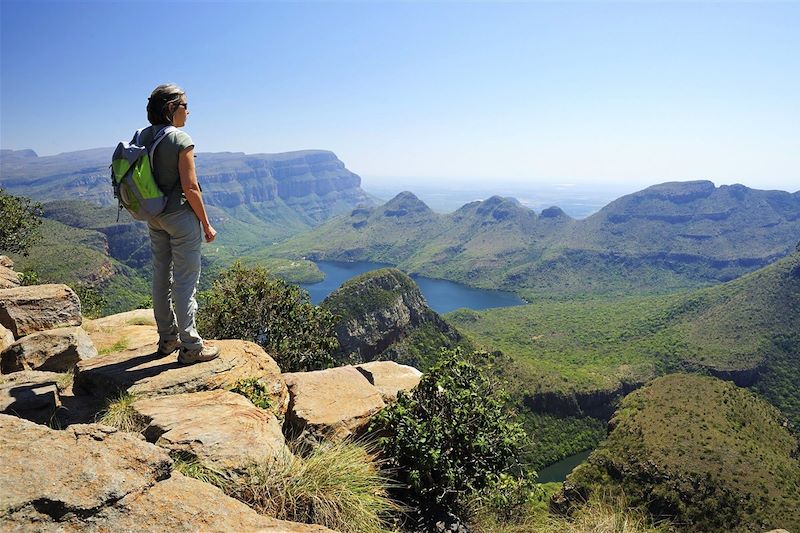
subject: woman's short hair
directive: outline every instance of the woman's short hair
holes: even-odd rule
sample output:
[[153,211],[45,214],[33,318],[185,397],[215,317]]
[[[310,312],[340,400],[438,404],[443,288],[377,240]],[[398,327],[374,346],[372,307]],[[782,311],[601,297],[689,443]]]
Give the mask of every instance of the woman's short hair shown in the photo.
[[172,124],[174,109],[171,104],[179,102],[180,98],[186,93],[179,86],[173,83],[159,85],[155,88],[148,99],[147,110],[147,116],[148,120],[152,125],[163,124]]

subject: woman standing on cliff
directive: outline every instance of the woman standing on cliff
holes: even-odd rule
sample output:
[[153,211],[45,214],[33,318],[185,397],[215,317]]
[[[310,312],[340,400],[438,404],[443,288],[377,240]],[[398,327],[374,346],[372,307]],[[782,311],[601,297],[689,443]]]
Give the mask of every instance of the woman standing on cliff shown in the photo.
[[[195,296],[201,269],[201,245],[203,238],[210,243],[215,239],[216,232],[209,222],[195,170],[193,141],[187,133],[177,129],[166,135],[158,145],[152,161],[156,181],[168,199],[164,212],[148,221],[153,257],[153,276],[152,295],[155,318],[159,335],[158,353],[164,356],[179,350],[178,362],[189,364],[215,359],[219,354],[219,348],[206,346],[196,330],[195,319],[197,304]],[[139,143],[148,147],[159,131],[169,126],[180,128],[185,125],[189,114],[188,104],[185,92],[175,84],[164,84],[155,88],[148,100],[147,115],[151,126],[141,131]]]

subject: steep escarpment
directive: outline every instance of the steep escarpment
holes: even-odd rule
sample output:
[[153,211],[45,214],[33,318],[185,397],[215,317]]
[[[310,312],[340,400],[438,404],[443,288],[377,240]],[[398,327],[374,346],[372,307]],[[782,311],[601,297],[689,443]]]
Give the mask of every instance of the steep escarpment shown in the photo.
[[798,441],[785,427],[785,421],[777,410],[750,392],[715,378],[677,374],[660,378],[626,397],[611,422],[609,437],[591,456],[568,477],[561,493],[554,498],[554,504],[563,510],[584,501],[595,491],[608,495],[624,493],[634,505],[643,506],[657,518],[669,518],[680,524],[684,531],[761,531],[777,528],[796,530],[800,525],[800,466],[797,461]]
[[350,280],[328,296],[321,304],[340,318],[335,330],[340,344],[338,357],[344,360],[358,362],[378,360],[394,360],[426,368],[442,348],[451,348],[464,342],[462,336],[427,305],[418,287],[410,277],[396,269],[381,269],[364,274]]
[[[254,206],[257,215],[260,210],[283,209],[296,214],[305,226],[315,225],[335,214],[342,213],[360,204],[370,205],[372,201],[360,187],[360,177],[346,169],[344,164],[331,152],[320,149],[274,154],[215,153],[198,153],[196,162],[197,172],[207,203],[226,210]],[[4,152],[0,164],[2,171],[0,185],[11,194],[28,196],[40,200],[80,199],[102,205],[113,205],[108,168],[111,150],[101,148],[41,157],[25,151]]]

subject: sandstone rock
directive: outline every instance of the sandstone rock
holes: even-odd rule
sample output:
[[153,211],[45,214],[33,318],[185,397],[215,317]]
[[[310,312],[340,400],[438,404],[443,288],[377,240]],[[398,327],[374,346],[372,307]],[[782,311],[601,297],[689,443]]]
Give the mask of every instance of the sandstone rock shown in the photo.
[[290,402],[286,417],[290,433],[294,436],[303,437],[308,435],[339,441],[362,430],[371,416],[385,407],[380,391],[369,383],[365,377],[351,365],[319,371],[283,374],[290,393]]
[[399,391],[409,391],[416,387],[422,377],[422,372],[413,367],[405,365],[401,365],[392,361],[375,361],[358,365],[356,367],[365,377],[368,381],[380,391],[384,401],[389,402],[396,400]]
[[144,531],[151,532],[211,532],[246,531],[298,533],[323,533],[332,531],[321,526],[291,523],[259,515],[244,504],[223,494],[218,488],[170,471],[171,462],[166,452],[133,436],[98,424],[72,426],[65,431],[56,431],[8,416],[0,415],[0,527],[3,531],[90,532]]
[[45,515],[56,520],[70,516],[88,516],[131,493],[138,493],[170,475],[171,461],[166,452],[129,434],[120,433],[109,427],[95,424],[70,426],[67,430],[58,431],[7,415],[0,415],[0,521],[18,522],[27,514]]
[[191,453],[207,466],[218,467],[224,470],[239,469],[254,460],[269,460],[281,454],[289,454],[279,422],[272,413],[256,407],[243,396],[223,389],[151,398],[135,401],[132,407],[150,423],[143,432],[147,440],[167,449]]
[[97,351],[89,336],[81,327],[67,327],[33,333],[22,338],[4,350],[0,355],[0,372],[5,373],[15,372],[21,370],[38,370],[56,372],[66,372],[72,370],[79,361],[93,358],[97,356]]
[[0,413],[12,415],[39,423],[45,423],[52,419],[54,414],[60,405],[59,393],[57,386],[60,375],[52,372],[22,371],[0,378]]
[[0,289],[0,324],[11,331],[16,339],[37,331],[41,331],[63,326],[75,326],[81,324],[80,302],[78,297],[72,289],[65,285],[54,284],[19,287],[10,289]]
[[232,388],[240,379],[259,378],[267,385],[277,410],[284,411],[288,401],[287,391],[277,364],[262,348],[251,342],[236,340],[208,341],[209,345],[220,347],[220,357],[211,361],[187,366],[179,364],[175,354],[159,357],[157,353],[156,336],[151,344],[96,357],[78,364],[74,388],[99,396],[112,396],[119,391],[128,391],[141,397],[149,397],[207,390]]
[[0,353],[4,350],[9,346],[15,342],[14,336],[13,336],[12,332],[5,328],[4,326],[0,325]]
[[150,350],[155,351],[154,345],[159,340],[152,309],[139,309],[92,320],[85,320],[82,326],[88,333],[98,351],[102,354],[109,353],[113,351],[132,350],[141,349],[145,351]]
[[191,532],[250,532],[271,533],[321,533],[333,531],[322,526],[292,523],[260,515],[243,503],[227,496],[219,489],[211,485],[174,472],[170,478],[157,484],[142,494],[132,494],[124,498],[115,505],[104,510],[88,524],[86,530],[91,532],[124,531],[170,532],[174,533]]
[[19,287],[20,285],[19,274],[10,268],[0,265],[0,289],[5,289]]
[[0,255],[0,266],[2,266],[11,269],[15,266],[13,260],[9,257],[5,255]]

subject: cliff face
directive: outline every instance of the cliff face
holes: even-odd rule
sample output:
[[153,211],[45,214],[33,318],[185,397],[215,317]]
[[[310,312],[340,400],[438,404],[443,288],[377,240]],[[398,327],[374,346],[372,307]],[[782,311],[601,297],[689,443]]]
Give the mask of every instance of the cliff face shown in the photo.
[[438,353],[440,347],[452,347],[462,341],[462,336],[436,313],[428,307],[419,289],[412,279],[397,269],[381,269],[354,278],[328,296],[321,304],[342,318],[335,328],[340,344],[339,358],[359,362],[381,359],[400,360],[406,363],[414,362],[423,366],[428,362],[415,357],[415,344],[423,337],[439,345],[427,351]]
[[[331,152],[318,149],[276,154],[212,153],[198,153],[196,162],[198,177],[203,189],[205,199],[209,205],[227,208],[265,204],[284,204],[298,212],[310,224],[318,223],[332,216],[346,211],[360,204],[373,203],[360,187],[360,177],[346,169],[343,163]],[[32,151],[4,151],[0,164],[2,171],[0,185],[11,193],[33,197],[39,200],[81,199],[105,205],[113,204],[108,167],[112,149],[95,149],[38,158]]]

